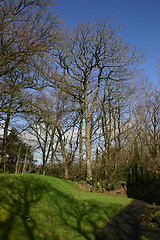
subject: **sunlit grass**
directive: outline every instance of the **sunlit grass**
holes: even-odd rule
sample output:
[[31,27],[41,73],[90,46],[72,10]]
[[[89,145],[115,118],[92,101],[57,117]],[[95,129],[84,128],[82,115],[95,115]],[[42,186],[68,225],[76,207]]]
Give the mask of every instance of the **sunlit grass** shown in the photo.
[[58,240],[63,239],[67,240],[76,239],[94,239],[97,234],[107,222],[111,218],[127,205],[132,200],[122,197],[113,197],[100,194],[85,192],[78,190],[76,185],[70,181],[68,181],[52,177],[31,174],[29,175],[0,175],[0,239],[7,240],[34,240],[38,239],[49,240]]

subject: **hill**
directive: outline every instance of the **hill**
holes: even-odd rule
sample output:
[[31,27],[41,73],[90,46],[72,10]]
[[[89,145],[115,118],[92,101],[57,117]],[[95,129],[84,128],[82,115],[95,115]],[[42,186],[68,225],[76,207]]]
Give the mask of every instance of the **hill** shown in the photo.
[[95,237],[105,224],[115,215],[128,204],[130,203],[131,199],[120,197],[116,197],[108,196],[97,193],[90,193],[77,189],[77,186],[73,182],[52,177],[32,174],[24,175],[0,174],[0,239],[7,240],[36,240],[40,239],[47,240],[59,240],[63,239],[67,240],[76,239],[84,240],[95,239]]

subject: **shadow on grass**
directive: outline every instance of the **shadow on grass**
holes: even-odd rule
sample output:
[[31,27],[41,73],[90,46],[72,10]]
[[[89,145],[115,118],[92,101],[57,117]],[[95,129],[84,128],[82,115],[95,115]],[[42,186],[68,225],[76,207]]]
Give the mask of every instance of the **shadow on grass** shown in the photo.
[[[16,232],[18,232],[24,236],[24,239],[29,239],[34,240],[34,230],[36,227],[36,223],[32,217],[30,213],[30,208],[32,204],[36,204],[42,197],[42,193],[40,190],[42,184],[31,185],[30,182],[33,179],[8,177],[3,176],[5,177],[0,178],[0,204],[1,210],[3,214],[0,219],[0,239],[8,240],[9,239],[15,239]],[[19,238],[23,238],[20,235]]]
[[[61,218],[62,224],[69,230],[70,228],[71,233],[70,237],[67,238],[64,234],[62,239],[79,239],[79,237],[84,237],[81,239],[88,239],[86,240],[95,239],[95,236],[99,233],[103,226],[107,223],[107,219],[109,220],[120,208],[121,204],[108,204],[108,206],[101,205],[100,202],[93,201],[89,200],[83,201],[77,201],[65,195],[61,194],[59,196],[61,200],[55,204],[57,205],[59,210],[59,214]],[[64,197],[66,201],[64,205],[63,200],[63,199]]]
[[[106,223],[106,219],[110,218],[121,208],[121,204],[116,204],[100,205],[100,202],[97,202],[89,200],[77,200],[72,196],[59,190],[51,184],[49,182],[41,181],[41,178],[30,175],[29,177],[21,177],[23,176],[15,177],[14,176],[8,177],[0,177],[0,239],[7,240],[27,240],[46,239],[56,240],[63,239],[67,240],[74,239],[95,239],[95,237],[101,229]],[[34,211],[36,208],[36,214]]]

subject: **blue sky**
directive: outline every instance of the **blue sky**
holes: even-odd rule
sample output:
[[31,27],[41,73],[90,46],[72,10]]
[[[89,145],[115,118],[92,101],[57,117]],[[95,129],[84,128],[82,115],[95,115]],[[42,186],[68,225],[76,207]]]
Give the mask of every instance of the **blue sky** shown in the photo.
[[121,36],[125,38],[127,43],[131,44],[132,46],[135,45],[145,51],[145,60],[141,67],[144,69],[145,76],[148,77],[150,82],[153,82],[154,85],[158,85],[160,79],[160,75],[158,75],[158,59],[160,59],[160,0],[57,0],[57,3],[55,7],[56,11],[59,15],[60,18],[64,20],[64,23],[72,27],[78,22],[82,22],[89,18],[105,18],[112,17],[112,22],[113,26],[122,25]]

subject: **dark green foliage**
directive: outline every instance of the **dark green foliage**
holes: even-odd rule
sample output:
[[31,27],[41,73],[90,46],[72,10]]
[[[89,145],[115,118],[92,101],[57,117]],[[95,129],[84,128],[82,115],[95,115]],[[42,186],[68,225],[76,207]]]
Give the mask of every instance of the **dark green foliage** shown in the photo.
[[104,179],[105,180],[101,180],[94,178],[93,177],[92,181],[88,182],[85,183],[89,183],[87,184],[91,185],[91,191],[101,192],[108,191],[113,191],[115,188],[115,183],[113,182],[109,182],[108,180]]
[[107,189],[108,191],[112,191],[116,188],[113,186],[115,186],[114,182],[113,182],[109,184],[107,184]]
[[158,210],[155,214],[155,220],[159,227],[160,227],[160,210]]
[[25,163],[25,159],[30,165],[30,169],[32,168],[32,164],[34,164],[34,157],[32,151],[32,147],[24,142],[20,136],[19,132],[14,128],[12,128],[8,136],[7,137],[7,147],[6,151],[7,155],[6,164],[6,170],[11,173],[14,173],[17,161],[19,161],[17,166],[19,171],[21,172],[24,164]]
[[128,197],[131,197],[146,201],[146,202],[151,203],[155,202],[156,204],[160,204],[160,198],[159,200],[160,192],[160,181],[159,174],[155,173],[157,172],[148,171],[144,171],[143,167],[139,167],[136,165],[134,166],[132,166],[132,170],[128,175],[127,189],[127,193]]
[[154,228],[158,228],[156,227],[160,228],[160,206],[154,204],[150,205],[152,204],[147,204],[146,208],[145,209],[145,213],[141,215],[141,219],[144,225]]

